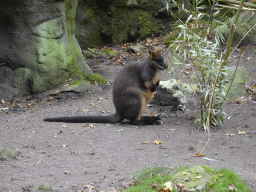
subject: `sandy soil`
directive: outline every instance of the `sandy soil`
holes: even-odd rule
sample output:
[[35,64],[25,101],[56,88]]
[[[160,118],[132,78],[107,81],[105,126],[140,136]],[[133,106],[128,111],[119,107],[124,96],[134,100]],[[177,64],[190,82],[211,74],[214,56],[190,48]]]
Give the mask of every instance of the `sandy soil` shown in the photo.
[[[111,83],[120,70],[124,65],[113,65],[117,60],[107,60],[101,57],[86,61],[99,73],[110,82],[109,86],[93,86],[89,93],[63,93],[57,96],[49,96],[45,93],[15,100],[17,104],[4,111],[0,111],[0,149],[6,149],[12,152],[21,152],[16,159],[8,158],[0,164],[0,192],[39,191],[38,186],[42,184],[53,187],[53,191],[76,191],[80,190],[89,191],[98,191],[119,189],[128,185],[131,180],[131,175],[144,168],[149,168],[156,165],[174,167],[182,165],[205,165],[218,168],[224,166],[232,169],[242,177],[255,192],[256,189],[256,101],[248,101],[242,105],[232,101],[228,102],[224,107],[224,111],[228,113],[239,107],[225,119],[223,125],[211,130],[209,144],[204,151],[205,155],[196,159],[192,157],[198,150],[202,150],[208,139],[208,133],[204,131],[195,129],[190,114],[196,109],[192,109],[187,113],[170,113],[167,107],[158,106],[148,107],[146,114],[160,114],[162,118],[162,124],[158,126],[138,126],[119,124],[112,125],[106,124],[79,124],[51,123],[42,121],[43,118],[49,117],[83,115],[103,115],[114,113],[114,107],[112,103]],[[255,80],[256,64],[255,47],[245,51],[245,56],[241,62]],[[121,58],[127,64],[130,60],[134,60],[138,57],[126,55]],[[168,74],[163,74],[161,78],[166,80],[170,78]],[[245,131],[246,135],[238,135],[236,131]],[[152,144],[156,140],[163,141],[160,145]],[[228,64],[235,65],[235,59]],[[0,108],[8,106],[5,102]],[[247,60],[248,56],[254,60]]]

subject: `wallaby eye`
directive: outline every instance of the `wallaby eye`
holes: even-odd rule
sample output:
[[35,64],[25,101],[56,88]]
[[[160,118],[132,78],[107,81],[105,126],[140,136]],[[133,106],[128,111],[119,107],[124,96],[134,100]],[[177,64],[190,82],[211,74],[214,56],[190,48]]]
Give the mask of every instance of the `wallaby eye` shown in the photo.
[[153,59],[158,63],[163,62],[163,59]]

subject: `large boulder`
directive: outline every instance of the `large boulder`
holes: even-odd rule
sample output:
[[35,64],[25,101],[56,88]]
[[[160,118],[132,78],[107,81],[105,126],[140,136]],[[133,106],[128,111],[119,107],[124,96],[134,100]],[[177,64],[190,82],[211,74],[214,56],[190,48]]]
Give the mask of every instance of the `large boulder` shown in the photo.
[[[255,45],[256,45],[256,27],[255,25],[256,21],[256,17],[254,12],[249,12],[251,11],[240,14],[240,15],[239,19],[236,25],[235,31],[234,33],[233,42],[237,44],[239,43],[240,46],[245,44],[246,43],[251,43]],[[235,15],[234,17],[228,20],[224,25],[217,29],[215,31],[219,30],[224,36],[226,42],[228,39],[229,34],[231,27],[231,26],[234,20]]]
[[1,2],[0,15],[0,99],[10,100],[15,96],[23,96],[44,91],[54,87],[60,84],[70,77],[80,79],[87,75],[91,75],[92,71],[86,64],[84,60],[79,46],[74,36],[76,8],[78,3],[78,0],[50,0],[46,1],[36,0],[14,0],[10,1],[5,1]]
[[107,0],[80,0],[77,13],[77,25],[76,35],[80,45],[84,49],[89,48],[87,47],[101,46],[105,44],[116,44],[126,42],[131,42],[154,35],[159,35],[169,30],[170,30],[170,15],[168,15],[164,1],[160,0],[119,0],[115,1]]

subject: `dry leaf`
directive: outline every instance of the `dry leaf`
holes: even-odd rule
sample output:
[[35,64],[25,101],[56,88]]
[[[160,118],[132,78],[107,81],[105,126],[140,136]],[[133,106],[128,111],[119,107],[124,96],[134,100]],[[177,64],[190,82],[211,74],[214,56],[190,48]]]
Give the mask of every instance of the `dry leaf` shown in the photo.
[[59,137],[56,135],[58,134],[54,132],[54,137]]
[[246,127],[249,127],[249,125],[247,124],[243,125]]
[[96,125],[92,124],[89,124],[89,128],[96,128]]
[[190,151],[194,151],[194,147],[190,146],[189,149]]
[[30,161],[28,160],[28,159],[24,161],[26,162]]
[[13,114],[13,116],[16,116],[16,114]]
[[238,135],[246,135],[246,132],[244,131],[237,131]]
[[84,188],[93,189],[95,188],[91,185],[93,183],[89,183],[89,184],[84,186]]
[[67,128],[67,125],[64,124],[60,127],[64,128]]
[[41,164],[41,161],[38,161],[37,164]]
[[229,191],[237,191],[237,190],[234,184],[229,184]]
[[231,136],[235,137],[235,134],[227,134],[225,135],[230,136],[233,137]]
[[203,177],[201,176],[196,176],[195,179],[201,179]]
[[90,103],[91,106],[94,106],[94,103]]
[[83,109],[82,111],[87,113],[89,110],[87,109]]
[[42,147],[44,148],[45,147],[49,147],[51,145],[43,145]]
[[155,140],[153,143],[157,145],[161,144],[162,142],[163,141]]
[[218,174],[221,178],[223,175],[223,173]]
[[183,176],[187,174],[186,173],[185,170],[182,174]]
[[151,142],[144,142],[141,144],[149,144]]
[[26,118],[27,117],[23,117],[24,121]]
[[13,181],[15,179],[11,178],[10,177],[9,181]]
[[171,191],[173,190],[173,188],[172,184],[174,184],[170,181],[169,181],[164,184],[165,188],[164,187],[165,191],[168,191],[166,192]]
[[27,106],[28,107],[32,108],[35,107],[35,105],[34,107],[32,103],[28,103]]
[[64,146],[64,148],[68,145],[62,145],[63,148]]
[[5,104],[5,102],[2,98],[1,103],[4,104]]
[[177,186],[179,187],[183,187],[183,184],[182,183],[178,183]]
[[159,188],[159,187],[156,183],[152,183],[151,186],[153,189]]
[[183,180],[186,181],[190,181],[191,180],[190,177],[187,177]]
[[203,156],[206,154],[204,153],[197,153],[192,156],[198,157]]

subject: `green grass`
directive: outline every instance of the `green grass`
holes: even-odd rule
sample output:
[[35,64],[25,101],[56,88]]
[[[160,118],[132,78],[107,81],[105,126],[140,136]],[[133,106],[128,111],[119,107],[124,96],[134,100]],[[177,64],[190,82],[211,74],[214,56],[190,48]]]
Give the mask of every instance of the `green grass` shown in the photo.
[[209,184],[207,191],[209,191],[212,189],[214,189],[214,191],[219,191],[221,192],[228,191],[228,188],[229,184],[234,184],[237,190],[235,191],[238,192],[249,192],[250,190],[248,186],[246,186],[246,184],[235,172],[230,169],[224,168],[220,168],[222,169],[215,171],[218,173],[212,176],[212,183]]
[[3,149],[1,150],[0,151],[0,161],[4,161],[5,160],[8,158],[16,159],[17,156],[20,155],[21,152],[11,153],[9,150]]
[[39,186],[38,187],[39,190],[47,192],[52,191],[52,186],[46,186],[43,184]]
[[[157,192],[159,188],[160,188],[164,187],[164,183],[171,181],[174,175],[179,172],[182,172],[190,167],[186,166],[184,167],[180,167],[174,170],[165,167],[161,167],[155,166],[154,168],[150,169],[145,169],[139,172],[135,175],[134,176],[134,180],[133,185],[129,186],[129,188],[123,191],[128,192]],[[211,190],[212,189],[217,192],[224,192],[229,191],[229,184],[233,184],[236,188],[236,192],[250,192],[249,188],[243,180],[236,174],[231,170],[226,168],[222,168],[218,170],[209,168],[210,167],[203,166],[203,167],[209,174],[209,172],[214,175],[211,176],[211,183],[208,185],[207,192]],[[159,186],[156,188],[152,188],[152,187],[153,182]],[[172,190],[175,191],[177,190]]]

